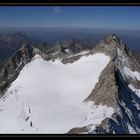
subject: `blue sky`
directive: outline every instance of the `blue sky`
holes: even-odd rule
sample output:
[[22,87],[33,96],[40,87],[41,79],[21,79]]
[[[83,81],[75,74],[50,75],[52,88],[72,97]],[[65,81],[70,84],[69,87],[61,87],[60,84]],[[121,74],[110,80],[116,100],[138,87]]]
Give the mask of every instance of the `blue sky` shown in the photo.
[[140,6],[87,6],[58,6],[60,7],[54,6],[8,6],[0,6],[0,27],[65,27],[72,27],[93,28],[103,28],[124,29],[131,29],[140,30]]

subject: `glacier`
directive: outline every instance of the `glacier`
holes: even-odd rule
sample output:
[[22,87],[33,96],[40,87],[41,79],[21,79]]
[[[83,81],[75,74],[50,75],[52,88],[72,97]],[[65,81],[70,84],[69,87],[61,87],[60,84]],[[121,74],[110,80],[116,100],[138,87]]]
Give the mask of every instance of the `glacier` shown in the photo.
[[45,133],[49,134],[58,133],[56,134],[67,133],[71,129],[75,127],[80,127],[92,124],[92,127],[94,127],[107,117],[111,117],[114,111],[113,108],[105,106],[100,105],[98,106],[94,105],[94,102],[88,103],[84,102],[84,99],[89,96],[98,81],[99,76],[100,74],[110,61],[110,57],[102,53],[96,53],[96,54],[85,56],[83,56],[78,60],[73,63],[63,64],[60,59],[46,61],[40,56],[36,54],[32,61],[25,65],[17,78],[10,86],[7,90],[5,95],[0,99],[0,123],[2,127],[0,127],[0,133]]

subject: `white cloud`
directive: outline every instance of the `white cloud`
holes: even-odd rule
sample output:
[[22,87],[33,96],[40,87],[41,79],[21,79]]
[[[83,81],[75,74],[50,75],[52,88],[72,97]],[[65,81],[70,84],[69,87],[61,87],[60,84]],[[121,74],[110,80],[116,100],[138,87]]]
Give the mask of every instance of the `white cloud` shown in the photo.
[[56,6],[54,7],[53,8],[53,12],[57,14],[58,14],[62,13],[62,9],[61,11],[60,7]]

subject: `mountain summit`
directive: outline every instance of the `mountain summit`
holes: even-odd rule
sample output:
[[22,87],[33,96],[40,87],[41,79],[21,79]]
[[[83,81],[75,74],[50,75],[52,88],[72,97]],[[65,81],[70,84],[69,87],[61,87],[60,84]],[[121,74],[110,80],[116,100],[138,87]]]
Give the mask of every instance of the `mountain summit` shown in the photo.
[[[140,94],[139,90],[140,88],[140,66],[132,54],[132,53],[129,48],[127,48],[126,44],[119,39],[116,35],[112,34],[111,34],[97,44],[96,51],[101,51],[106,53],[111,59],[107,66],[101,73],[99,77],[99,80],[95,87],[92,91],[90,95],[86,98],[85,102],[92,101],[97,105],[106,105],[114,108],[114,112],[110,118],[106,118],[102,121],[100,125],[96,127],[92,132],[91,129],[89,133],[100,134],[123,134],[136,133],[140,133],[139,128],[140,130],[140,121],[139,117],[140,113],[140,103],[139,105],[140,98],[139,100]],[[72,130],[68,133],[74,133],[74,130],[78,133],[83,129],[81,128],[77,128]],[[86,131],[89,129],[85,129]]]
[[[140,133],[140,66],[135,57],[125,43],[115,34],[110,34],[99,42],[95,47],[86,46],[78,40],[59,42],[55,44],[51,45],[47,43],[43,43],[36,46],[25,44],[6,61],[2,65],[0,71],[0,89],[1,93],[0,106],[0,117],[1,123],[5,127],[0,129],[0,133],[6,133],[4,132],[15,133],[67,133],[106,134],[106,133],[113,134],[119,134]],[[8,126],[12,121],[15,126]],[[13,112],[10,119],[8,113]]]

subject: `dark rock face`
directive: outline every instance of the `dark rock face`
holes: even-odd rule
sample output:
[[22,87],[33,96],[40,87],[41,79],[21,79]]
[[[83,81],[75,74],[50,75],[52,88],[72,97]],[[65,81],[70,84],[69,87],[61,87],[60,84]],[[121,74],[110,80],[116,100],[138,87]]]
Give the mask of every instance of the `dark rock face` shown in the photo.
[[34,55],[35,55],[34,50],[30,45],[26,44],[24,44],[19,50],[14,53],[16,54],[14,54],[2,64],[1,63],[0,70],[0,93],[2,94],[5,89],[16,79],[19,73],[26,63],[30,62]]
[[79,128],[74,128],[69,131],[68,134],[73,134],[86,133],[84,132],[88,133],[89,129],[86,127],[83,127]]
[[115,74],[116,70],[115,69],[113,61],[112,63],[111,61],[105,69],[104,69],[99,78],[99,82],[98,82],[93,90],[89,96],[85,101],[95,101],[93,102],[97,105],[106,105],[110,107],[116,108],[117,106],[117,99],[116,101],[118,94],[118,87],[116,85],[116,79]]
[[[127,48],[126,44],[121,41],[115,34],[107,36],[104,40],[102,40],[97,44],[96,48],[89,52],[93,54],[98,52],[102,52],[110,56],[110,61],[106,68],[103,70],[99,77],[99,80],[95,87],[89,96],[90,97],[87,97],[85,101],[92,101],[97,105],[105,105],[109,107],[113,107],[114,108],[114,112],[111,117],[112,118],[107,118],[102,121],[94,130],[88,132],[88,133],[93,134],[124,134],[135,133],[139,134],[140,132],[140,98],[129,88],[129,84],[132,84],[135,88],[140,89],[140,82],[137,78],[133,79],[131,76],[127,76],[124,72],[124,68],[127,67],[132,71],[136,71],[140,72],[140,66],[138,62],[133,54],[129,48]],[[75,132],[79,133],[83,133],[83,129],[77,128],[79,129],[73,129],[69,132],[75,133]],[[87,133],[87,129],[85,129],[86,134]]]
[[[131,52],[124,44],[119,38],[114,35],[109,35],[105,40],[100,42],[97,47],[97,51],[102,51],[109,55],[111,59],[109,63],[105,69],[104,69],[99,78],[99,82],[98,82],[90,95],[86,100],[86,101],[91,100],[95,102],[95,104],[100,104],[105,105],[116,108],[118,104],[118,101],[117,101],[119,89],[118,88],[116,73],[120,71],[125,66],[129,67],[130,69],[134,71],[138,71],[140,70],[140,66],[139,65],[135,59],[131,54]],[[132,82],[140,88],[140,85],[138,80],[135,81],[131,79],[131,84]],[[129,82],[126,84],[130,84],[130,77],[125,77],[125,80]],[[103,50],[104,47],[104,52]],[[115,41],[114,39],[115,37]],[[137,63],[134,63],[135,62]]]
[[89,49],[84,46],[83,45],[80,41],[76,40],[71,40],[69,41],[65,41],[61,43],[61,46],[62,50],[67,49],[68,49],[72,52],[70,53],[76,54],[74,53],[78,53],[84,49]]
[[122,74],[118,72],[116,73],[118,88],[118,107],[119,111],[116,111],[112,116],[112,118],[107,118],[104,120],[102,122],[94,131],[95,132],[101,134],[99,133],[108,134],[106,133],[113,134],[124,134],[135,133],[139,134],[140,133],[139,128],[140,130],[140,98],[129,88],[127,83],[126,83],[121,75]]
[[[124,76],[122,69],[126,66],[132,70],[133,71],[140,71],[140,67],[138,63],[132,54],[132,53],[129,48],[127,48],[120,40],[120,46],[116,48],[117,50],[117,54],[114,62],[114,66],[110,67],[111,68],[110,70],[114,67],[115,70],[111,72],[108,70],[109,68],[108,66],[105,70],[109,73],[104,75],[105,78],[106,76],[106,81],[104,78],[102,81],[102,76],[101,74],[100,80],[98,84],[104,87],[106,82],[107,82],[110,87],[108,89],[106,85],[106,87],[108,90],[107,94],[109,94],[108,98],[110,98],[110,102],[108,99],[105,99],[111,103],[102,102],[111,107],[114,107],[113,104],[116,100],[115,106],[116,110],[114,114],[113,113],[112,118],[107,118],[97,127],[96,128],[93,133],[102,134],[123,134],[136,133],[140,133],[139,128],[140,130],[140,117],[139,119],[140,113],[140,109],[139,111],[140,103],[140,98],[130,89],[128,85],[131,84],[135,87],[139,89],[140,89],[140,82],[136,78],[135,80],[128,76]],[[95,94],[101,93],[103,90],[96,91],[99,89],[95,87],[92,94],[93,98],[91,97],[95,102],[98,101],[98,99]],[[111,77],[109,76],[113,74],[114,74],[113,82]],[[115,97],[112,99],[113,93]],[[116,87],[113,89],[112,91],[112,87]],[[100,103],[103,99],[100,99]],[[106,94],[107,95],[105,91],[104,94]]]
[[72,63],[78,60],[82,55],[76,55],[82,51],[88,51],[87,55],[98,53],[104,53],[110,57],[110,61],[105,69],[100,74],[98,83],[97,83],[89,96],[85,100],[85,102],[92,101],[97,105],[105,105],[114,108],[114,112],[111,117],[112,118],[107,118],[102,121],[95,129],[91,131],[89,126],[79,127],[71,129],[68,133],[71,134],[79,133],[102,134],[121,134],[136,133],[140,133],[140,98],[130,89],[129,84],[132,84],[135,88],[140,89],[140,81],[124,74],[124,67],[128,68],[132,71],[136,71],[140,72],[140,65],[132,51],[127,47],[125,43],[120,40],[115,34],[110,34],[105,38],[98,43],[95,48],[83,46],[85,45],[79,41],[75,40],[60,42],[53,44],[49,44],[45,42],[38,44],[33,48],[31,45],[25,44],[8,59],[4,63],[0,65],[0,96],[2,96],[7,87],[15,80],[26,63],[30,62],[35,55],[38,54],[42,56],[42,58],[48,61],[49,60],[61,59],[62,63],[66,64],[67,63]]
[[[48,60],[54,60],[58,58],[62,59],[62,62],[65,63],[72,63],[80,58],[80,56],[76,56],[69,58],[67,58],[67,56],[75,54],[78,52],[81,52],[81,50],[89,49],[84,46],[83,46],[81,42],[76,40],[71,40],[69,41],[59,42],[52,45],[53,44],[49,44],[46,42],[40,43],[33,46],[27,44],[27,43],[25,44],[14,53],[11,57],[7,59],[2,63],[0,65],[0,94],[2,95],[6,88],[16,79],[19,74],[19,73],[26,63],[30,62],[36,53],[37,54],[41,55],[43,59]],[[9,35],[3,36],[3,40],[7,39],[8,37],[8,42],[11,40],[16,42],[15,37],[19,38],[20,37],[18,36],[23,36],[18,33],[14,33]],[[21,43],[20,39],[17,41]],[[21,38],[26,38],[27,37],[23,37]],[[15,38],[14,39],[14,40],[11,39]]]
[[[59,42],[58,42],[54,44],[49,44],[45,43],[45,45],[40,45],[34,46],[38,49],[36,49],[36,53],[42,56],[44,58],[42,59],[49,60],[53,60],[58,59],[56,58],[62,59],[62,63],[66,64],[67,63],[72,63],[80,58],[79,56],[73,56],[73,55],[81,52],[82,51],[91,50],[92,48],[92,47],[88,45],[89,46],[83,46],[85,45],[81,42],[77,40],[67,40],[69,41]],[[70,56],[72,57],[69,57]]]

